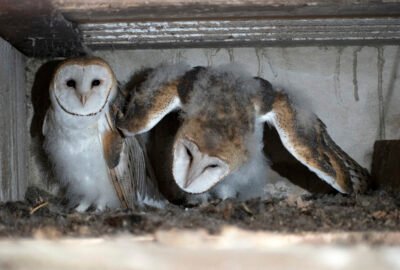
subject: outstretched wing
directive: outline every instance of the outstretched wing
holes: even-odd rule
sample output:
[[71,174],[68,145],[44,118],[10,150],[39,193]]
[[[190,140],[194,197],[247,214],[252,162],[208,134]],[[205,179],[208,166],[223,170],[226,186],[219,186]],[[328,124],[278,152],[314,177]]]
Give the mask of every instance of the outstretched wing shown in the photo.
[[365,191],[367,187],[369,175],[366,169],[363,168],[338,146],[328,134],[325,124],[315,115],[305,111],[295,106],[289,99],[287,95],[281,92],[276,92],[271,109],[260,117],[260,121],[265,121],[269,124],[275,127],[285,148],[298,160],[316,174],[320,178],[342,193],[350,193],[354,192],[359,193]]
[[130,136],[146,132],[151,129],[169,113],[180,108],[185,101],[187,93],[181,93],[180,86],[185,79],[190,70],[189,66],[182,64],[175,64],[173,65],[163,65],[153,70],[148,70],[140,76],[140,80],[133,80],[133,84],[127,84],[130,89],[125,92],[131,92],[131,99],[128,104],[124,107],[123,116],[118,118],[117,122],[117,126],[126,136]]

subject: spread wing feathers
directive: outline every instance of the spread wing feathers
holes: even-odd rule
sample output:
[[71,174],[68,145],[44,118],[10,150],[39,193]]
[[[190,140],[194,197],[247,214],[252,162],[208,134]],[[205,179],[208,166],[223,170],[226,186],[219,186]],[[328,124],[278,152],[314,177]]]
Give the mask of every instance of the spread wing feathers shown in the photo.
[[130,136],[146,132],[152,128],[165,116],[172,111],[179,109],[182,103],[178,88],[180,82],[182,78],[190,68],[184,64],[175,64],[173,65],[163,65],[153,70],[145,70],[133,78],[126,88],[125,92],[130,93],[129,102],[125,104],[122,111],[123,115],[117,118],[117,126],[126,136]]
[[300,109],[292,104],[287,95],[278,92],[272,105],[272,110],[261,117],[265,121],[269,124],[275,127],[285,148],[297,159],[315,173],[323,180],[342,193],[363,192],[366,190],[369,176],[367,170],[363,168],[339,147],[328,134],[325,124],[319,118],[313,114]]
[[328,145],[333,152],[342,160],[345,166],[348,171],[352,186],[354,192],[361,193],[367,190],[368,186],[368,183],[370,176],[367,170],[362,167],[345,152],[337,145],[329,135],[322,121],[319,120],[324,127],[322,134],[325,145]]
[[154,179],[150,177],[146,164],[146,159],[143,148],[136,138],[137,137],[130,137],[124,139],[122,150],[120,154],[120,160],[117,166],[109,169],[112,181],[117,194],[120,200],[122,207],[129,208],[133,208],[136,206],[150,205],[151,206],[162,207],[165,201],[162,196],[158,191],[157,185]]

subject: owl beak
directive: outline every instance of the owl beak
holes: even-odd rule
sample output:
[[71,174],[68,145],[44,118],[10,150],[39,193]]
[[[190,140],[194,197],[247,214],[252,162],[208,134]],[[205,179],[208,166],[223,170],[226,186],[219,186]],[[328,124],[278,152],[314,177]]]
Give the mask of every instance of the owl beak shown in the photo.
[[210,189],[225,177],[229,172],[229,167],[227,163],[216,157],[213,157],[201,152],[195,143],[185,139],[178,139],[174,146],[173,165],[173,172],[174,180],[181,189],[189,193],[196,193],[196,194],[205,192]]
[[187,189],[200,175],[201,173],[198,166],[191,166],[193,167],[188,169],[188,170],[186,179],[183,185],[183,188]]
[[82,105],[86,105],[85,104],[87,100],[87,98],[85,95],[80,97],[80,102],[81,100]]
[[88,97],[85,95],[79,95],[79,98],[82,105],[85,105]]

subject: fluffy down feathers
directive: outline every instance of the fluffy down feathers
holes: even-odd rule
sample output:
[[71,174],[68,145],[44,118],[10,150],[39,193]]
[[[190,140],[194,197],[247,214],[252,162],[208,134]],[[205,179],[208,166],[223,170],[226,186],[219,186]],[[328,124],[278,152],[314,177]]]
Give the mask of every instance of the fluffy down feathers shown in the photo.
[[[361,167],[333,142],[321,120],[316,115],[303,109],[291,102],[283,92],[275,91],[269,82],[260,78],[255,78],[243,72],[242,68],[232,65],[217,67],[198,67],[186,71],[187,65],[165,66],[151,70],[141,83],[136,85],[132,100],[126,109],[126,113],[118,122],[118,126],[128,135],[137,134],[150,130],[164,117],[173,110],[180,109],[182,122],[174,138],[169,158],[174,159],[171,163],[174,181],[184,191],[204,194],[215,195],[220,198],[237,197],[244,199],[259,196],[272,174],[268,173],[268,165],[263,155],[262,130],[265,122],[276,128],[283,144],[292,155],[322,179],[342,193],[361,192],[365,189],[368,176],[367,171]],[[229,174],[217,175],[218,164],[229,166]],[[201,175],[202,170],[205,175],[216,177],[212,182]],[[201,184],[195,184],[196,188],[188,188],[195,181],[205,181]],[[195,147],[186,147],[186,152],[182,146],[195,144]],[[198,162],[192,162],[197,155],[201,157]],[[174,76],[161,74],[167,71]],[[211,161],[217,159],[217,164]],[[197,178],[192,177],[199,174]]]

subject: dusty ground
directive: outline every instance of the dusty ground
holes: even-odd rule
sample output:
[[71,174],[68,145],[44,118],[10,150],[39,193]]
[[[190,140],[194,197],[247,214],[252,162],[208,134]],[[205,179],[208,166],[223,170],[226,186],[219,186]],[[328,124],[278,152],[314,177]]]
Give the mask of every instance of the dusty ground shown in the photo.
[[400,244],[400,237],[384,237],[384,234],[376,234],[376,232],[395,232],[400,230],[400,196],[378,191],[356,197],[339,195],[317,195],[265,201],[255,200],[244,202],[223,201],[191,208],[180,207],[171,205],[166,209],[160,210],[156,209],[115,211],[101,214],[93,213],[86,213],[82,214],[66,210],[58,199],[40,190],[32,188],[28,191],[25,202],[8,202],[0,205],[0,237],[4,238],[13,237],[43,237],[55,238],[65,236],[75,236],[94,237],[108,235],[130,234],[139,235],[153,233],[160,230],[179,229],[204,229],[212,234],[217,234],[226,225],[235,226],[247,230],[257,230],[287,233],[332,232],[362,232],[356,236],[339,240],[344,243],[365,242],[373,244]]

